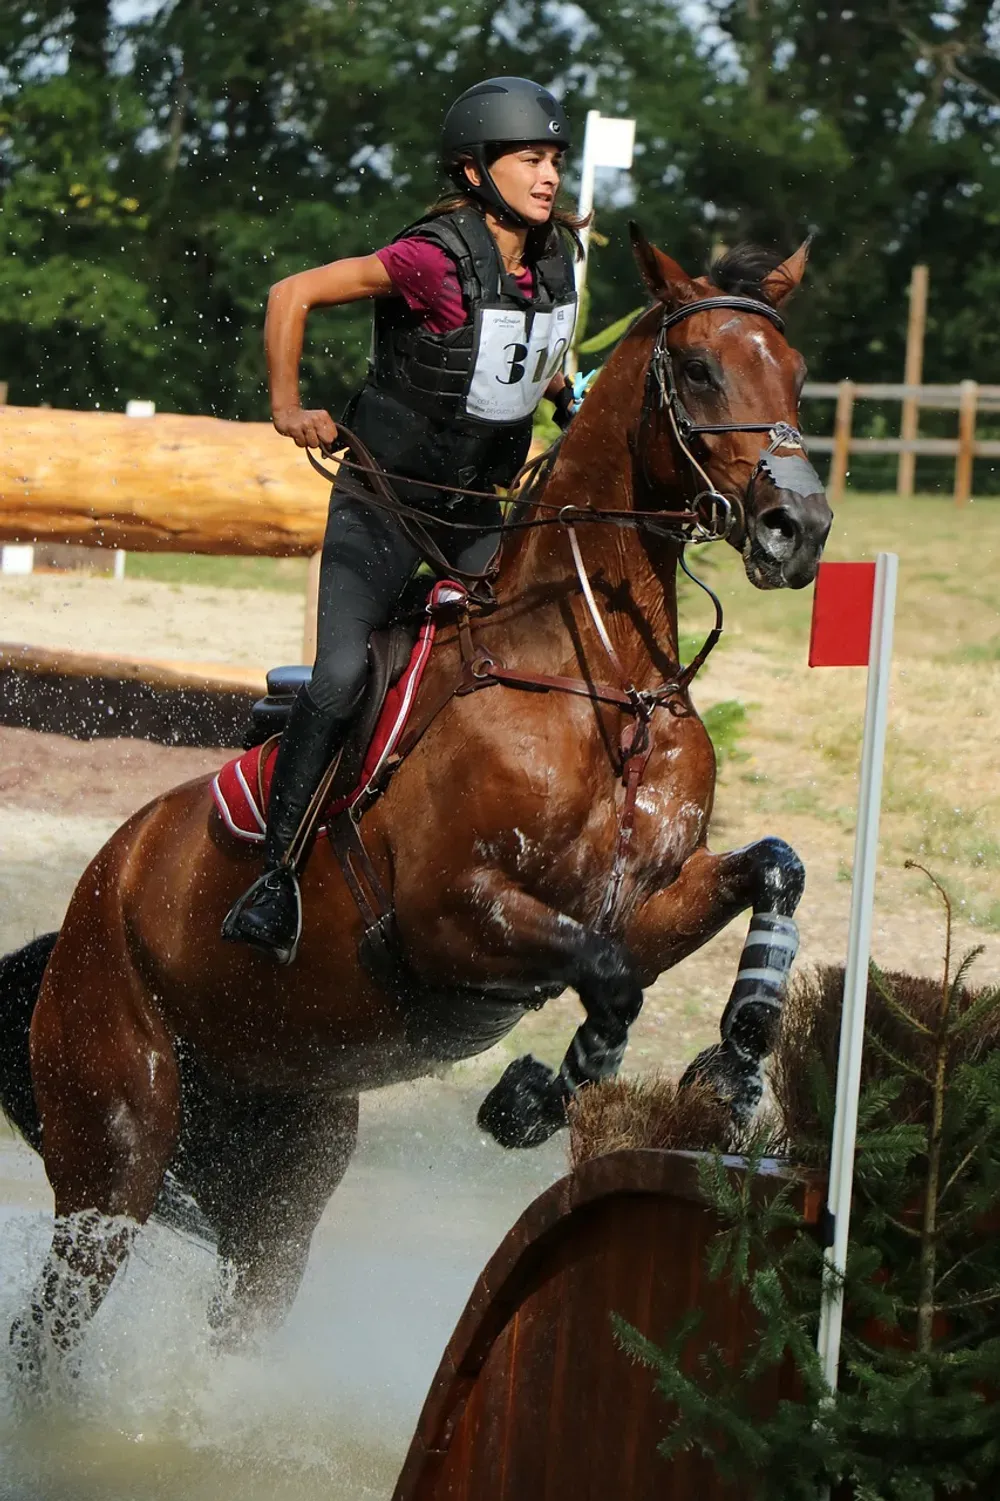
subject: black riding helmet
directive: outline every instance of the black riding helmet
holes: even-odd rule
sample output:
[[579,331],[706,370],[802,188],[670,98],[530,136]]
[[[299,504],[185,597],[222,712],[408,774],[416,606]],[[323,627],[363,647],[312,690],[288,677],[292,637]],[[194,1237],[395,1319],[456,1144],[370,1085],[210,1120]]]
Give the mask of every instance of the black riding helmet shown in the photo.
[[[489,171],[488,154],[491,148],[512,148],[522,145],[545,143],[567,148],[570,143],[570,127],[563,108],[550,92],[530,80],[517,77],[498,77],[483,81],[462,94],[449,109],[443,125],[442,152],[446,169],[459,190],[474,195],[517,227],[530,228],[530,222],[508,204],[497,188]],[[472,159],[482,180],[478,189],[470,183],[458,158],[461,153]]]

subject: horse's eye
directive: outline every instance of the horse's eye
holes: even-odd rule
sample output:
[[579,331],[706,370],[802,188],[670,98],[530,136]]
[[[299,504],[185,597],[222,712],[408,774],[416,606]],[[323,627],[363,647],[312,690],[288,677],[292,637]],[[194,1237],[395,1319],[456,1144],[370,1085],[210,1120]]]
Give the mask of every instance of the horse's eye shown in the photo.
[[703,361],[693,360],[684,365],[684,373],[687,379],[694,385],[705,385],[710,383],[711,375],[707,365]]

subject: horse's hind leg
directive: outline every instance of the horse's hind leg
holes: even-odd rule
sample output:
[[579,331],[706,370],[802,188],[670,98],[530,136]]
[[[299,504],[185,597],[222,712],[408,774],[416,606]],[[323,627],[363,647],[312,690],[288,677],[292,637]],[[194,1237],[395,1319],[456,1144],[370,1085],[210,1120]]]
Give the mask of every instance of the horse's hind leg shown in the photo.
[[735,981],[720,1023],[721,1041],[699,1054],[683,1075],[682,1085],[702,1078],[730,1101],[735,1117],[747,1120],[759,1102],[763,1085],[763,1061],[775,1045],[786,983],[798,948],[798,933],[794,916],[804,888],[805,872],[800,859],[786,843],[772,836],[729,853],[713,854],[702,847],[687,860],[675,882],[651,898],[635,916],[628,938],[647,983],[704,944],[748,906],[753,913]]
[[32,1080],[41,1119],[43,1159],[55,1199],[55,1226],[44,1268],[32,1292],[29,1310],[12,1325],[10,1340],[16,1365],[28,1386],[38,1388],[50,1358],[72,1375],[85,1329],[126,1257],[137,1225],[145,1221],[156,1201],[179,1125],[179,1083],[171,1040],[149,1002],[115,929],[104,925],[99,953],[90,926],[84,934],[71,912],[49,963],[31,1025]]
[[227,1155],[216,1162],[215,1178],[206,1195],[219,1234],[218,1249],[223,1262],[221,1291],[209,1313],[220,1348],[230,1348],[283,1321],[299,1288],[308,1257],[312,1235],[325,1206],[345,1172],[356,1144],[358,1123],[358,1096],[336,1097],[279,1094],[249,1098],[238,1112],[228,1112],[230,1127]]

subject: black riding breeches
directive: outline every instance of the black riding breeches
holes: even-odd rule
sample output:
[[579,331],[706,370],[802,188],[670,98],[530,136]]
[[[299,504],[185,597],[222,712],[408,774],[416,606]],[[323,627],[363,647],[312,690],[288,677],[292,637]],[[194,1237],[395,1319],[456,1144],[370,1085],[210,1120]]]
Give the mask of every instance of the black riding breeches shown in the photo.
[[[319,591],[316,658],[308,693],[315,707],[335,721],[348,721],[362,697],[368,676],[368,641],[373,631],[388,626],[402,590],[423,558],[397,520],[360,501],[340,500],[333,496],[322,551]],[[498,543],[498,527],[501,509],[487,502],[474,516],[462,513],[455,519],[485,521],[484,531],[446,533],[444,528],[429,528],[435,541],[458,568],[471,572],[484,570]]]

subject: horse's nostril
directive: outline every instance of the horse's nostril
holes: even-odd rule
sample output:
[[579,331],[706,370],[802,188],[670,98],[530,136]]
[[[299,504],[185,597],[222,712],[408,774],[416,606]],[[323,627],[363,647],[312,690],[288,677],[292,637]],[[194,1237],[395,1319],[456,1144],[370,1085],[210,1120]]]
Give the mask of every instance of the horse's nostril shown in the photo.
[[782,507],[777,507],[767,512],[760,517],[759,525],[770,532],[777,534],[777,538],[790,542],[796,540],[800,529],[798,524],[788,510]]

